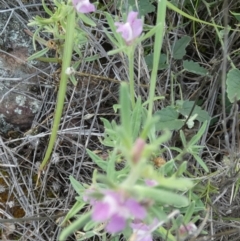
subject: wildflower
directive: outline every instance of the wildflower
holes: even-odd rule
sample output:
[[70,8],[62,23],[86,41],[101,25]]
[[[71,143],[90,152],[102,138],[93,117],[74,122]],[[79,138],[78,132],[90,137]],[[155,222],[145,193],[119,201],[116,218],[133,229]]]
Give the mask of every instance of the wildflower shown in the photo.
[[96,10],[94,5],[89,2],[89,0],[72,0],[72,2],[77,11],[81,13],[87,13],[94,12]]
[[150,225],[148,225],[138,220],[136,220],[130,225],[133,231],[132,237],[134,237],[133,241],[152,241],[152,232],[154,231],[154,227],[156,227],[158,220],[157,221],[156,217]]
[[142,220],[146,215],[146,211],[144,207],[139,204],[135,199],[131,197],[127,197],[123,192],[117,191],[108,190],[103,192],[104,197],[93,205],[92,218],[94,221],[101,222],[109,221],[105,229],[110,233],[115,233],[123,230],[126,226],[126,221],[131,218],[134,218]]
[[115,26],[117,26],[117,32],[121,33],[121,34],[125,41],[127,45],[131,45],[135,39],[141,35],[143,28],[143,22],[141,19],[137,19],[137,17],[138,13],[133,11],[129,12],[127,20],[127,21],[125,24],[117,22],[116,21]]

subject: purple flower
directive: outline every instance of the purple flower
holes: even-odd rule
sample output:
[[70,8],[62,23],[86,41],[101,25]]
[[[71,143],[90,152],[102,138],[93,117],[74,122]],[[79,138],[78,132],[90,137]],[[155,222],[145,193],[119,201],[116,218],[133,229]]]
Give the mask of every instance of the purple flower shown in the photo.
[[139,220],[135,221],[130,225],[133,230],[133,233],[134,241],[152,241],[152,232],[155,226],[157,225],[158,221],[156,217],[150,225],[148,225],[140,221]]
[[94,5],[89,2],[89,0],[72,0],[72,2],[77,11],[81,13],[87,13],[94,12],[96,10]]
[[141,35],[143,28],[143,23],[141,19],[137,19],[137,17],[138,13],[133,11],[129,12],[127,20],[127,21],[125,24],[117,22],[116,21],[115,26],[117,26],[117,32],[121,33],[121,34],[125,41],[127,45],[131,45],[135,39]]
[[123,230],[126,226],[126,221],[131,218],[134,218],[142,220],[146,216],[146,212],[145,208],[138,203],[135,199],[131,197],[127,197],[122,191],[116,191],[108,190],[103,192],[104,196],[102,200],[98,201],[93,205],[92,218],[94,221],[101,222],[109,221],[105,229],[110,233],[115,233]]

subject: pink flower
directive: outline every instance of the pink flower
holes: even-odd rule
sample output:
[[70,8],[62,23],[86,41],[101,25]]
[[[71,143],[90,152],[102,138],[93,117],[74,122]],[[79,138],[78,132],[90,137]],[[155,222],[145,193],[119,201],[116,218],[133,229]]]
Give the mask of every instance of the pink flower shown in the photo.
[[89,2],[89,0],[72,0],[72,2],[77,11],[81,13],[87,13],[94,12],[96,10],[94,5]]
[[135,221],[130,225],[133,231],[133,233],[134,241],[152,241],[152,232],[155,226],[157,225],[158,221],[156,217],[150,225],[148,225],[140,221],[139,220]]
[[121,34],[125,41],[127,45],[131,45],[135,39],[141,35],[143,28],[143,23],[141,19],[137,19],[137,17],[138,13],[133,11],[129,12],[127,20],[127,21],[125,24],[117,22],[116,21],[115,26],[117,26],[117,32],[121,33]]
[[142,220],[146,216],[146,212],[145,208],[138,203],[134,198],[130,197],[126,197],[123,192],[119,191],[108,190],[103,192],[104,196],[102,200],[98,201],[93,205],[92,218],[94,221],[101,222],[109,221],[105,229],[110,233],[114,233],[122,231],[126,226],[127,219],[134,218]]

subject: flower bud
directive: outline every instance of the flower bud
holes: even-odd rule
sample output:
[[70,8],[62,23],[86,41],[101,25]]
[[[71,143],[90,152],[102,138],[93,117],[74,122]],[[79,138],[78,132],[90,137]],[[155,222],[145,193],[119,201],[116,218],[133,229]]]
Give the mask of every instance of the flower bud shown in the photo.
[[135,162],[135,164],[139,162],[142,156],[143,151],[146,144],[145,140],[144,140],[140,138],[139,138],[135,141],[132,151],[132,157],[131,159],[134,164]]

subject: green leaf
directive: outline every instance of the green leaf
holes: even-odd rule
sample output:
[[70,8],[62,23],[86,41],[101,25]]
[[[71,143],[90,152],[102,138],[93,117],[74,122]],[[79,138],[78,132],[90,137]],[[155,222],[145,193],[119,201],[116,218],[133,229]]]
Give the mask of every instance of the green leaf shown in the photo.
[[85,204],[85,203],[78,201],[76,202],[75,202],[74,206],[71,208],[62,222],[61,226],[62,225],[64,225],[66,221],[67,221],[75,215],[81,210],[84,208]]
[[113,36],[109,34],[107,30],[105,30],[105,32],[108,37],[115,46],[119,48],[122,46],[124,46],[124,41],[121,35],[118,33],[116,31],[115,21],[113,20],[112,15],[107,12],[104,12],[106,18],[109,26],[111,30],[111,31],[113,34]]
[[187,206],[189,202],[187,198],[179,194],[173,193],[173,192],[161,189],[146,187],[136,185],[135,187],[134,185],[134,190],[130,190],[132,191],[136,191],[146,198],[151,198],[149,199],[153,200],[169,205],[173,205],[177,207],[183,207]]
[[134,140],[139,136],[140,132],[140,130],[142,122],[142,106],[141,99],[140,96],[137,100],[136,105],[135,104],[134,109],[132,114],[131,123],[132,135]]
[[173,58],[177,60],[178,60],[182,59],[185,54],[186,54],[186,50],[185,50],[187,46],[191,40],[192,39],[188,36],[183,36],[183,37],[176,41],[176,42],[173,48]]
[[91,220],[91,213],[89,212],[90,213],[82,214],[80,218],[79,218],[68,226],[67,228],[63,229],[63,230],[60,235],[59,240],[59,241],[63,241],[67,240],[67,237],[72,234],[76,231],[80,229],[87,223]]
[[104,140],[102,142],[105,146],[114,147],[115,147],[116,144],[119,139],[119,138],[116,131],[116,124],[113,120],[111,124],[107,119],[103,118],[100,118],[101,120],[104,124],[105,131],[104,136]]
[[167,162],[162,166],[161,165],[160,171],[162,174],[167,176],[172,175],[173,170],[175,166],[175,164],[174,160],[171,160]]
[[179,176],[183,175],[183,174],[187,169],[187,162],[185,161],[183,162],[182,162],[180,166],[179,166],[175,175],[178,177]]
[[177,130],[181,128],[183,126],[184,122],[183,120],[179,120],[178,118],[179,114],[173,107],[169,106],[167,107],[162,109],[162,110],[155,112],[154,116],[158,116],[160,119],[158,123],[156,125],[156,129],[159,130],[169,129],[170,130]]
[[233,69],[232,69],[228,72],[227,77],[226,86],[227,84],[227,91],[228,97],[231,103],[233,103],[236,99],[236,101],[240,99],[240,70],[239,70],[235,68]]
[[191,203],[188,207],[185,215],[183,220],[185,224],[187,224],[191,221],[194,211],[195,207],[195,203],[194,201],[192,202]]
[[[193,107],[195,102],[194,101],[190,101],[186,100],[187,101],[182,101],[178,100],[176,103],[178,107],[178,112],[185,116],[186,117],[188,117]],[[198,122],[203,122],[207,120],[210,120],[210,117],[207,111],[203,110],[197,105],[195,105],[194,109],[191,115],[191,117],[197,114],[196,120],[200,121]]]
[[177,178],[174,176],[168,178],[164,177],[157,178],[160,187],[164,187],[170,189],[180,190],[185,191],[191,188],[193,185],[192,181],[186,178]]
[[[157,231],[160,236],[161,236],[163,240],[170,241],[177,241],[177,240],[169,231],[169,229],[165,229],[165,228],[161,226],[162,227],[159,227]],[[167,236],[167,240],[166,238]]]
[[[167,60],[167,56],[166,54],[162,54],[161,52],[158,68],[158,70],[162,70],[167,68],[168,66],[168,64],[166,64]],[[153,53],[150,54],[149,53],[146,57],[145,55],[145,61],[147,65],[149,70],[152,70],[153,66]]]
[[240,22],[240,13],[238,13],[230,11],[233,16]]
[[97,224],[93,221],[88,222],[84,227],[83,230],[86,232],[91,230],[92,228],[93,230],[96,225]]
[[126,83],[122,83],[120,87],[120,104],[121,108],[120,109],[120,115],[122,130],[126,135],[123,135],[127,137],[124,142],[124,145],[130,147],[131,145],[132,135],[132,131],[130,123],[131,123],[131,104],[129,95],[128,86]]
[[82,196],[82,193],[85,189],[83,185],[81,185],[81,183],[76,180],[73,176],[71,176],[69,177],[71,184],[76,192],[81,196]]
[[209,172],[209,170],[207,166],[204,162],[198,155],[199,154],[195,154],[193,155],[196,160],[203,169],[207,172]]
[[[140,16],[144,16],[149,13],[155,12],[156,9],[154,5],[153,5],[151,0],[138,0],[138,1],[133,0],[129,0],[128,3],[129,4],[123,4],[122,1],[119,1],[119,3],[118,7],[120,7],[122,12],[127,12],[129,11],[129,7],[131,7],[132,10],[135,11],[139,12]],[[137,6],[136,7],[136,3],[137,1]]]
[[90,157],[102,170],[106,171],[107,169],[107,161],[102,160],[100,157],[93,152],[88,149],[87,148],[87,152]]
[[163,221],[167,221],[167,216],[165,212],[164,212],[162,207],[156,206],[152,205],[154,206],[150,206],[149,209],[149,213],[153,214],[154,218],[155,217],[159,220]]
[[40,51],[36,53],[35,53],[28,58],[27,60],[30,61],[40,57],[47,53],[49,50],[49,48],[45,48]]
[[77,86],[78,81],[76,79],[74,75],[69,75],[69,78],[71,82],[74,86]]
[[[91,237],[96,236],[96,231],[94,230],[95,231],[91,231],[84,233],[80,232],[78,233],[80,234],[76,235],[77,239],[77,241],[85,241],[90,239]],[[96,227],[96,224],[95,225]]]
[[82,13],[78,13],[78,15],[83,22],[88,25],[94,27],[96,27],[96,25],[94,21],[89,18],[84,14]]
[[53,14],[51,10],[47,7],[44,0],[42,0],[42,5],[44,9],[44,11],[50,15],[51,16],[53,16]]
[[198,130],[197,134],[192,137],[188,143],[188,145],[191,145],[192,146],[196,144],[200,139],[205,132],[206,131],[207,123],[209,122],[205,121],[202,125],[200,129]]
[[107,176],[110,180],[114,180],[112,179],[116,178],[116,173],[115,164],[117,159],[116,150],[116,149],[110,153],[109,156],[107,163],[108,163],[107,166]]
[[91,62],[99,59],[100,55],[99,57],[99,54],[95,54],[97,55],[93,55],[88,57],[84,57],[84,62]]
[[204,68],[199,65],[198,63],[191,60],[190,61],[186,60],[184,61],[183,62],[183,66],[186,71],[196,74],[204,76],[206,76],[208,72],[207,69]]

